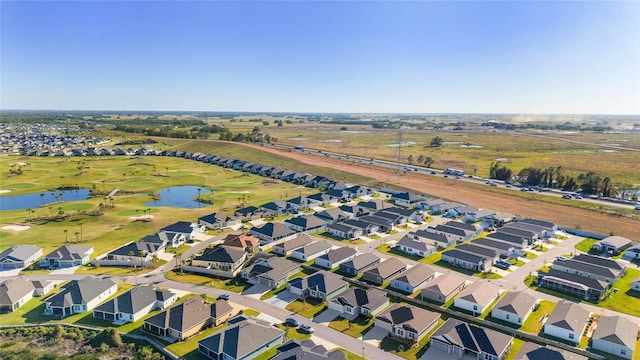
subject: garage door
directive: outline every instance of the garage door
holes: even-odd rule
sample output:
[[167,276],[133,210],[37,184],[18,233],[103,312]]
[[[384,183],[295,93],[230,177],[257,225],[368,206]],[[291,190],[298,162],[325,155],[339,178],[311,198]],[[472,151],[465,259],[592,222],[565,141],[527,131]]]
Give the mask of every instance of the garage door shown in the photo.
[[450,353],[450,348],[452,347],[448,344],[441,342],[436,339],[432,338],[431,341],[431,346],[434,348],[447,353]]

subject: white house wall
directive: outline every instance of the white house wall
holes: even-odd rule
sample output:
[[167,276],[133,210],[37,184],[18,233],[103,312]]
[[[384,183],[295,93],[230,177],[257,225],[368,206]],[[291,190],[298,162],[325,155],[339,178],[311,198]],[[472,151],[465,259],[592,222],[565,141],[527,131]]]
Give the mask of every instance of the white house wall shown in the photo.
[[[575,332],[565,329],[552,325],[544,325],[544,333],[552,336],[576,343],[579,343],[581,333],[577,335]],[[573,334],[574,338],[572,339],[570,338],[570,334]]]
[[[616,344],[600,339],[592,339],[592,348],[598,350],[626,359],[632,359],[633,349],[630,349],[625,346]],[[621,352],[624,350],[624,354]]]

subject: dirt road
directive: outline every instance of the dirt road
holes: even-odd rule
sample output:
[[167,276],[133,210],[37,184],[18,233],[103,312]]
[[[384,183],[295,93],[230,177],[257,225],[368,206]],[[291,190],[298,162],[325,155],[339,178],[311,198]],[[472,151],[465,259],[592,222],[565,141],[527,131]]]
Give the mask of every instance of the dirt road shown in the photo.
[[502,212],[508,212],[516,215],[550,221],[563,226],[576,227],[605,234],[614,233],[637,241],[640,240],[640,221],[636,219],[614,215],[552,203],[534,198],[528,199],[485,189],[481,186],[435,178],[428,176],[409,173],[401,177],[398,184],[398,177],[388,169],[348,163],[340,160],[324,158],[297,152],[288,152],[272,148],[243,143],[242,145],[263,151],[295,159],[303,163],[331,168],[368,177],[399,186],[436,197],[440,197],[483,208],[487,208]]

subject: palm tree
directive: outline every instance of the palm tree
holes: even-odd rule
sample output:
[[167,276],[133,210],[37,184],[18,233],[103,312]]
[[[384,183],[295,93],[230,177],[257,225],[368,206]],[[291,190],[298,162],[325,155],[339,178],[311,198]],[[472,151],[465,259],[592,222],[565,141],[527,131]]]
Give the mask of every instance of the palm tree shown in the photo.
[[28,214],[28,219],[30,222],[31,218],[31,210],[32,210],[31,208],[27,208],[26,211]]
[[79,242],[79,237],[78,239],[80,232],[77,231],[75,232],[76,242]]
[[201,188],[197,188],[198,194],[198,204],[199,202],[198,206],[200,207],[201,197],[201,193],[202,189]]
[[136,211],[136,220],[138,220],[139,214],[139,209],[134,210]]
[[40,193],[41,201],[42,199],[42,203],[43,207],[45,205],[44,201],[45,193]]
[[52,211],[53,207],[51,206],[49,206],[50,214],[50,216],[53,216]]

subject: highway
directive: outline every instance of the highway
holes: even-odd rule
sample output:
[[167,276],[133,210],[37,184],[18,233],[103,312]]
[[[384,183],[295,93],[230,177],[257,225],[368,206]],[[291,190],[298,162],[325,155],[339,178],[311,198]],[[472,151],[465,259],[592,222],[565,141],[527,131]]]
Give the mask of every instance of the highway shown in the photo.
[[[275,144],[263,145],[289,152],[300,152],[311,155],[341,160],[347,162],[352,162],[385,168],[403,173],[408,172],[412,172],[423,175],[450,179],[455,182],[459,181],[490,186],[487,182],[492,181],[498,187],[502,189],[514,191],[522,191],[522,188],[518,186],[509,186],[503,181],[484,178],[471,175],[457,176],[444,174],[443,170],[439,170],[416,165],[398,164],[397,162],[382,160],[347,154],[311,149],[298,150],[293,146]],[[632,203],[624,203],[584,197],[580,199],[571,199],[574,201],[579,201],[596,205],[632,210],[637,206]],[[561,198],[566,192],[556,189],[547,189],[547,191],[529,191],[537,195]]]

